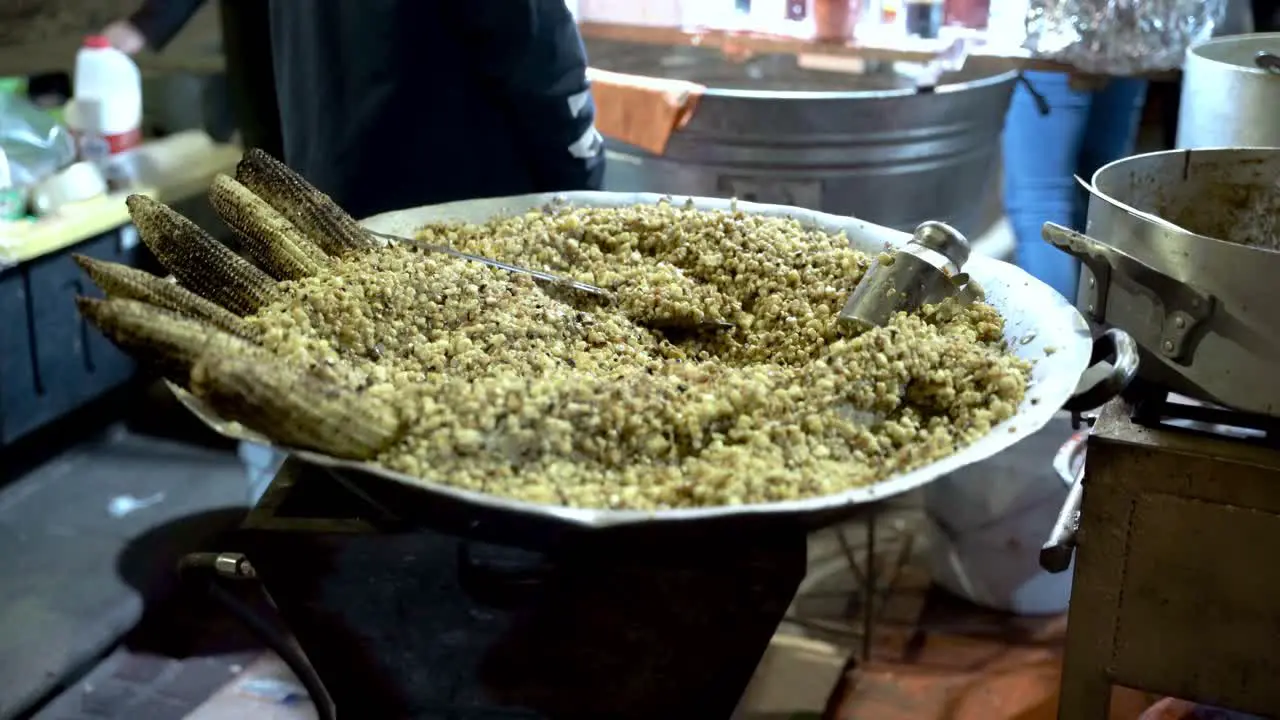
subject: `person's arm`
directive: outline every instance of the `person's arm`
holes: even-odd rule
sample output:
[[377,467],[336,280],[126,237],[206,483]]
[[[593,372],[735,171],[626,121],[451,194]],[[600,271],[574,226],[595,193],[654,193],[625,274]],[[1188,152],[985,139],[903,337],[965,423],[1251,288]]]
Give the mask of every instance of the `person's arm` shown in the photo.
[[205,0],[146,0],[140,8],[128,18],[127,22],[139,31],[146,42],[146,46],[153,51],[162,50],[182,29],[191,18],[203,5]]
[[533,163],[532,170],[538,191],[599,190],[603,182],[604,164],[603,139],[594,127],[595,110],[586,76],[586,54],[575,22],[563,0],[440,0],[448,4],[452,22],[474,50],[465,61],[477,63],[479,71],[509,98],[523,148]]

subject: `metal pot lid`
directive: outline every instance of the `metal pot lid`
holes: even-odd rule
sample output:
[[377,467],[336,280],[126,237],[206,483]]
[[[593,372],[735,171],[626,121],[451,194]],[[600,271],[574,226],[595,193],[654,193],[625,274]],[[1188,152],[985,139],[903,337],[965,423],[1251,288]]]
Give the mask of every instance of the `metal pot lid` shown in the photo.
[[[1253,34],[1228,36],[1215,39],[1193,47],[1188,52],[1188,58],[1208,61],[1253,74],[1262,75],[1277,74],[1271,67],[1269,57],[1280,61],[1280,33],[1259,33]],[[1280,68],[1280,62],[1273,67]]]

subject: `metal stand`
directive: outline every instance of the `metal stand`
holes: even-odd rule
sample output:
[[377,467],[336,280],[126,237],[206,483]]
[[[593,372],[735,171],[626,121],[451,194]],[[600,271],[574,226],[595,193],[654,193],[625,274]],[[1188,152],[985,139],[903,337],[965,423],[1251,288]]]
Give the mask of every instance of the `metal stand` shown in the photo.
[[[874,644],[874,629],[889,598],[914,552],[917,528],[897,526],[892,522],[886,523],[880,518],[881,506],[870,506],[858,529],[847,526],[838,526],[826,531],[834,534],[845,560],[847,570],[855,586],[848,594],[849,602],[840,618],[807,616],[800,607],[786,617],[787,622],[843,646],[856,639],[858,651],[852,661],[870,661]],[[802,585],[796,597],[796,606],[802,606],[806,600],[818,599],[826,594],[821,591],[812,594]],[[861,530],[861,544],[850,539],[850,532],[856,533]]]
[[[560,533],[536,538],[529,527],[508,538],[490,522],[469,522],[463,531],[405,517],[417,514],[384,498],[360,497],[322,471],[289,461],[246,522],[241,545],[343,715],[396,718],[729,718],[805,573],[806,535],[803,528],[692,524],[674,528]],[[389,521],[387,508],[401,516]]]
[[1105,408],[1090,437],[1058,717],[1062,720],[1090,720],[1106,717],[1113,684],[1268,716],[1280,715],[1280,686],[1273,681],[1280,668],[1275,655],[1280,613],[1273,599],[1280,590],[1280,571],[1264,551],[1280,538],[1280,453],[1248,443],[1174,430],[1144,428],[1132,422],[1132,407],[1118,399]]

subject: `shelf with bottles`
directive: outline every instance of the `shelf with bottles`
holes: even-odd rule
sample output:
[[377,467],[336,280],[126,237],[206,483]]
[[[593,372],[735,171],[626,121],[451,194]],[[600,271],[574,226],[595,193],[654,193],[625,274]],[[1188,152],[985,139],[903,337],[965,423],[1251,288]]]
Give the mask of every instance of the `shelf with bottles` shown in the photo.
[[960,64],[994,69],[1036,69],[1070,71],[1069,66],[1033,58],[1021,47],[1026,0],[683,0],[636,2],[632,0],[579,0],[578,13],[584,37],[663,45],[694,45],[717,48],[732,56],[759,54],[790,54],[803,56],[801,63],[817,69],[840,70],[842,65],[857,66],[855,61],[841,62],[841,58],[889,62]]

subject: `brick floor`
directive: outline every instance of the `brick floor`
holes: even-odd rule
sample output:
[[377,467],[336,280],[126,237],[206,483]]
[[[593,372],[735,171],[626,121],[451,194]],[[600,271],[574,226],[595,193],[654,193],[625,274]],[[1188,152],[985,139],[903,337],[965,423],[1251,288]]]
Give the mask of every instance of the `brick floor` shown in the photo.
[[248,717],[257,720],[315,720],[317,716],[314,706],[306,701],[285,703],[248,690],[245,685],[251,681],[281,682],[296,684],[296,679],[280,659],[268,653],[257,660],[235,679],[188,716],[185,720],[243,720]]
[[[1066,617],[1019,617],[978,608],[932,585],[923,567],[923,558],[918,552],[883,580],[871,658],[843,676],[832,696],[830,720],[1056,720]],[[858,651],[859,608],[853,608],[839,590],[856,586],[859,579],[842,570],[830,573],[811,588],[812,597],[798,597],[794,610],[806,623],[789,623],[791,630],[845,646],[849,656]],[[1105,720],[1238,720],[1192,704],[1168,700],[1119,686],[1113,690],[1110,715]],[[911,529],[912,515],[909,506],[896,512],[897,529],[885,528],[884,538],[878,535],[879,565],[888,570]],[[830,548],[811,543],[811,559],[833,554]]]
[[[113,429],[92,436],[5,485],[6,477],[0,477],[0,544],[9,560],[0,567],[0,718],[21,717],[109,650],[142,618],[147,602],[170,591],[166,571],[182,552],[200,549],[205,538],[234,527],[243,512],[245,479],[234,453]],[[123,516],[109,512],[114,500],[125,497],[159,499],[158,503]],[[0,458],[0,472],[22,465],[5,458]]]
[[181,660],[119,648],[80,681],[38,712],[33,720],[99,720],[110,718],[134,720],[181,720],[198,707],[261,654],[258,650]]
[[205,599],[183,597],[150,613],[123,641],[114,651],[88,673],[43,707],[33,716],[34,720],[182,720],[264,653],[258,643],[230,618]]

